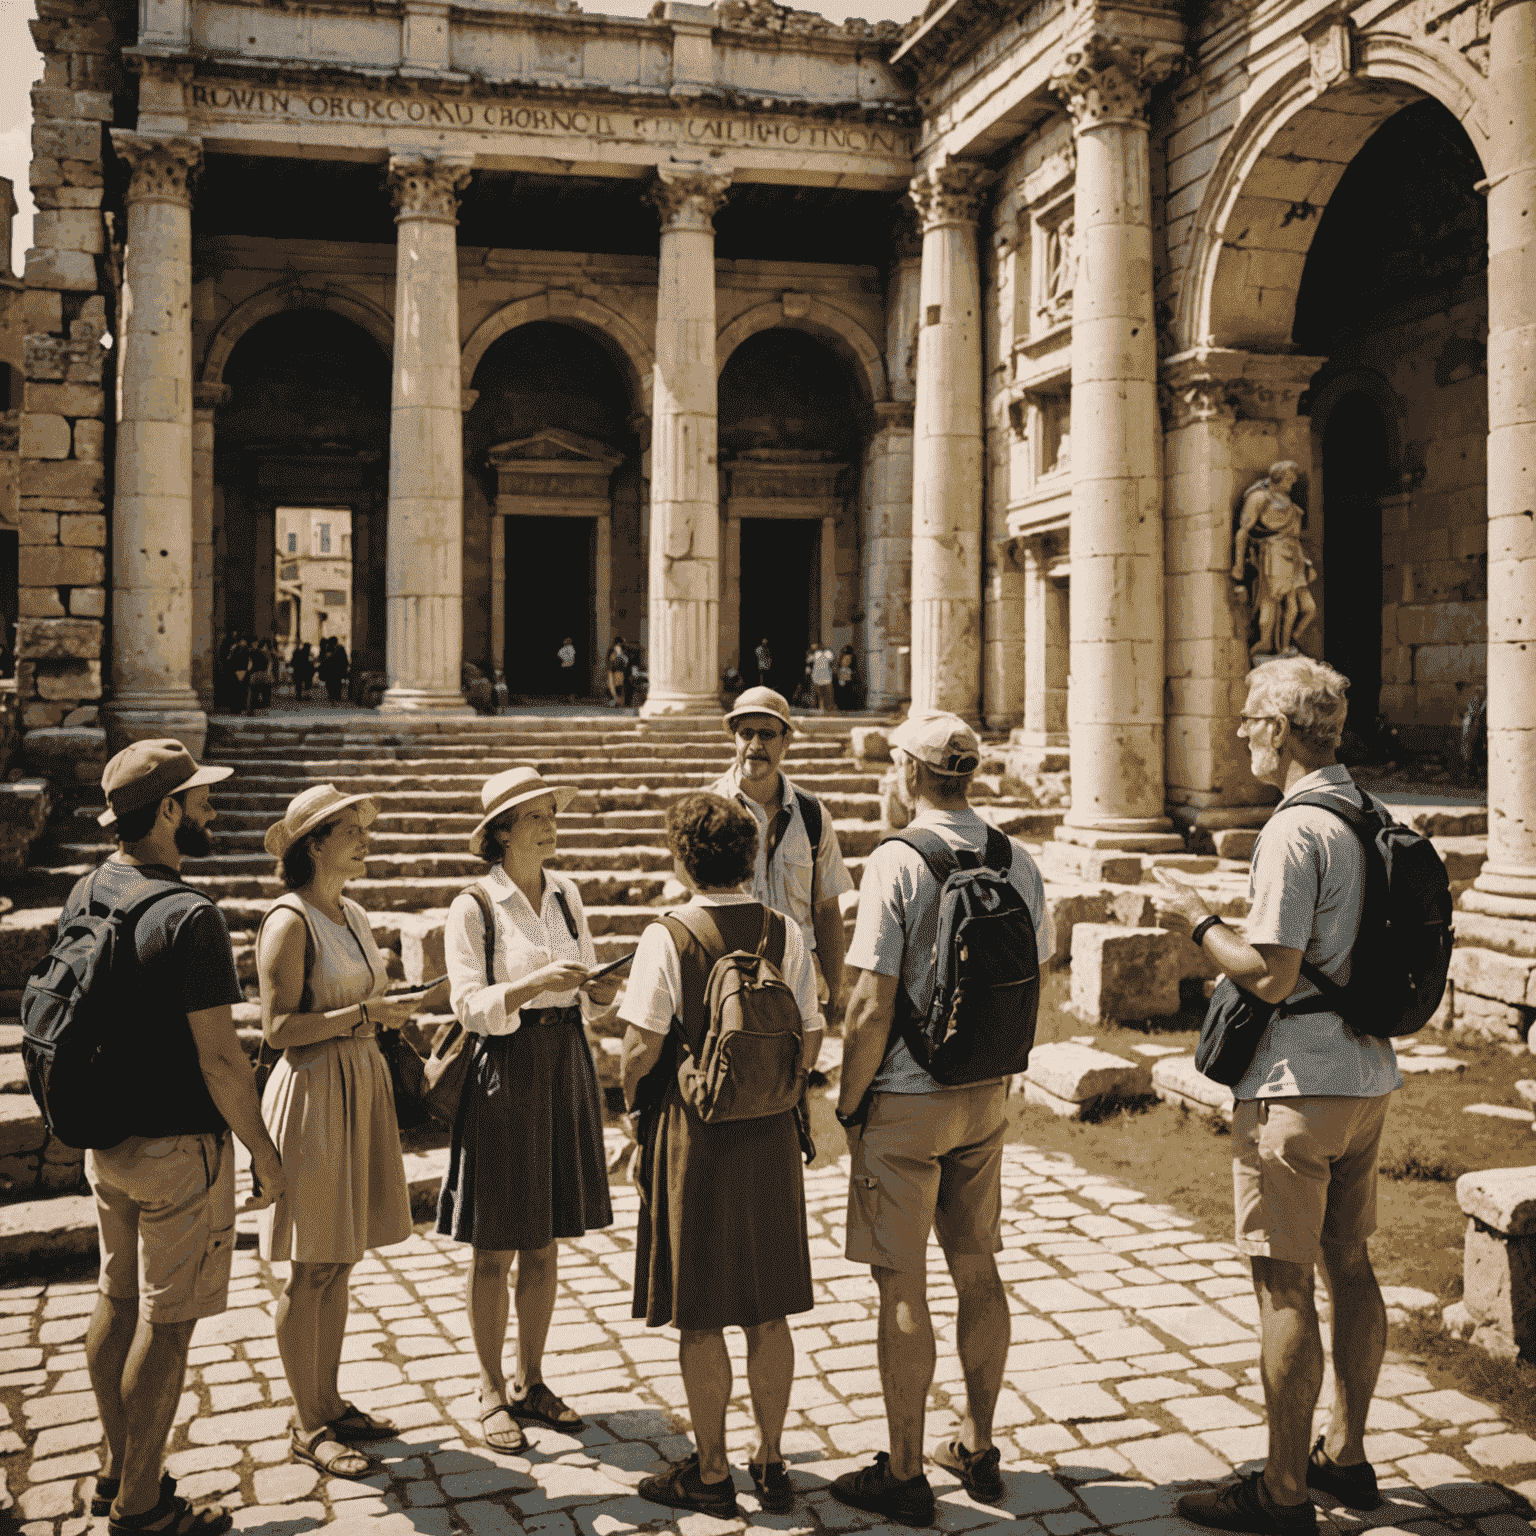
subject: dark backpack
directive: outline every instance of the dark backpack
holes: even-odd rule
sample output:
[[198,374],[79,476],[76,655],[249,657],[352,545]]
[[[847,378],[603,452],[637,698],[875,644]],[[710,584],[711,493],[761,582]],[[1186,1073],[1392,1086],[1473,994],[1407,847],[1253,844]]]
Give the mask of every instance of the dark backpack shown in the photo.
[[925,1014],[917,1015],[903,986],[897,1001],[896,1024],[915,1061],[939,1083],[951,1087],[1010,1075],[1026,1069],[1035,1034],[1040,978],[1036,929],[1024,900],[1007,877],[1013,857],[1010,839],[995,828],[989,828],[984,855],[954,850],[935,832],[915,828],[889,834],[882,842],[903,842],[922,856],[939,886],[933,998]]
[[62,921],[51,951],[30,972],[21,1003],[22,1055],[29,1086],[49,1134],[68,1147],[84,1149],[112,1148],[131,1135],[132,1086],[140,1077],[138,1055],[141,1045],[129,1026],[141,973],[133,934],[141,917],[165,896],[189,891],[183,883],[146,879],[146,891],[128,907],[112,908],[91,899],[82,911]]
[[1366,885],[1360,928],[1351,956],[1350,982],[1342,988],[1305,960],[1300,969],[1322,996],[1286,1006],[1287,1014],[1335,1011],[1357,1032],[1383,1040],[1419,1031],[1439,1006],[1445,991],[1454,938],[1448,873],[1430,839],[1394,820],[1383,805],[1362,792],[1362,808],[1330,795],[1305,795],[1286,803],[1324,808],[1344,821],[1360,840],[1365,857]]

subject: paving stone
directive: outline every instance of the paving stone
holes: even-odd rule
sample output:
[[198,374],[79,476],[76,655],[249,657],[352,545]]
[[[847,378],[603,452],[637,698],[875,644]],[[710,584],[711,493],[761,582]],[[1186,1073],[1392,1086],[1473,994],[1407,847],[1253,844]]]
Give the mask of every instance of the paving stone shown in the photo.
[[1192,1383],[1177,1381],[1170,1378],[1154,1376],[1146,1379],[1135,1379],[1117,1384],[1116,1391],[1129,1403],[1160,1401],[1196,1393],[1199,1389]]
[[1045,1417],[1059,1423],[1072,1423],[1088,1419],[1106,1419],[1124,1417],[1124,1406],[1098,1386],[1083,1386],[1068,1386],[1027,1392],[1026,1395]]
[[1231,1465],[1187,1434],[1173,1434],[1146,1441],[1130,1442],[1121,1449],[1140,1475],[1157,1484],[1197,1481],[1216,1481],[1230,1475]]
[[1213,1308],[1203,1305],[1157,1307],[1142,1314],[1144,1320],[1188,1346],[1209,1346],[1251,1337],[1249,1329]]
[[1252,1461],[1265,1462],[1268,1452],[1268,1431],[1264,1424],[1202,1432],[1199,1438],[1214,1451],[1235,1466]]
[[1492,1416],[1489,1406],[1453,1388],[1404,1397],[1406,1406],[1428,1420],[1455,1423],[1474,1423]]
[[288,1408],[272,1408],[198,1418],[190,1426],[189,1437],[194,1443],[205,1445],[248,1442],[284,1434],[290,1426],[291,1414]]
[[1524,1434],[1506,1433],[1480,1437],[1472,1440],[1466,1445],[1467,1454],[1483,1465],[1500,1469],[1536,1463],[1536,1440]]
[[1220,1396],[1168,1400],[1164,1409],[1188,1429],[1196,1432],[1249,1425],[1259,1422],[1258,1416],[1241,1404]]

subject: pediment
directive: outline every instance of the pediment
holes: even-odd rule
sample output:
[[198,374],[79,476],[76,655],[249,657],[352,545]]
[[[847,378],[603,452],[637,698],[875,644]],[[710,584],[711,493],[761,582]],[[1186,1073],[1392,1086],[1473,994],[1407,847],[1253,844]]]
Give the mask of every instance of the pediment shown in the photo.
[[487,460],[498,470],[520,467],[531,463],[547,468],[562,464],[593,471],[611,472],[623,462],[624,456],[602,442],[560,429],[546,428],[528,437],[495,445],[487,450]]

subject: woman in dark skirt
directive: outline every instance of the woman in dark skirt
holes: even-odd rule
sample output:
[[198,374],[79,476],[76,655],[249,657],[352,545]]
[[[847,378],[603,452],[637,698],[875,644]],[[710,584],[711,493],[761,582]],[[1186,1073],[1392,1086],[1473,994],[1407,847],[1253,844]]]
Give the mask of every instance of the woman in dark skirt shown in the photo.
[[[470,838],[471,851],[492,866],[490,872],[454,900],[446,924],[445,943],[453,1012],[474,1039],[472,1061],[439,1200],[437,1230],[474,1246],[465,1299],[481,1373],[480,1421],[487,1444],[511,1452],[525,1445],[522,1419],[577,1433],[585,1424],[542,1380],[542,1356],[556,1296],[558,1240],[612,1224],[603,1144],[601,1098],[583,1026],[583,997],[600,1006],[611,1000],[618,983],[608,979],[583,986],[596,958],[578,887],[570,878],[543,867],[556,851],[556,816],[577,793],[573,787],[547,785],[532,767],[518,767],[490,779],[482,789],[483,819]],[[502,1365],[509,1311],[508,1278],[516,1258],[517,1371],[509,1391]]]
[[794,1375],[794,1346],[786,1318],[813,1308],[800,1144],[793,1109],[762,1117],[706,1124],[679,1091],[677,1063],[697,1055],[708,1027],[704,992],[714,961],[734,949],[783,956],[778,967],[798,1006],[803,1042],[799,1066],[808,1073],[817,1058],[823,1030],[812,963],[797,926],[739,889],[751,876],[758,850],[758,826],[742,807],[717,795],[693,792],[671,806],[666,822],[676,875],[695,893],[682,912],[644,930],[620,1017],[628,1026],[623,1044],[625,1102],[640,1109],[636,1181],[642,1194],[635,1253],[634,1317],[680,1329],[680,1364],[698,1452],[668,1472],[644,1480],[637,1491],[652,1502],[733,1519],[737,1512],[725,1447],[725,1421],[733,1377],[722,1329],[736,1325],[747,1333],[747,1372],[760,1440],[748,1463],[762,1510],[789,1510],[793,1498],[779,1443]]

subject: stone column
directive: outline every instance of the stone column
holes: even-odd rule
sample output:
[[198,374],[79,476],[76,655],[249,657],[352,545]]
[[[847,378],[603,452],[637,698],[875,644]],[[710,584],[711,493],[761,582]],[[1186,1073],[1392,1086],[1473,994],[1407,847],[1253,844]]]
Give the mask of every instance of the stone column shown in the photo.
[[191,183],[201,163],[201,142],[192,138],[151,136],[113,129],[113,148],[132,170],[126,198],[128,246],[122,298],[115,500],[113,514],[113,650],[115,697],[106,714],[112,751],[138,739],[175,736],[196,755],[202,752],[208,723],[191,680],[193,582],[191,298]]
[[720,538],[717,432],[716,321],[713,215],[724,202],[730,183],[729,169],[716,162],[668,162],[661,165],[651,194],[661,220],[652,428],[648,603],[649,691],[643,714],[710,713],[718,711]]
[[868,452],[864,537],[865,671],[869,709],[890,709],[911,697],[906,663],[911,634],[912,403],[899,400],[875,403],[875,433]]
[[381,707],[385,712],[469,712],[461,692],[462,634],[462,414],[456,232],[457,195],[469,179],[473,161],[461,156],[432,157],[411,153],[391,155],[387,181],[397,213],[396,287],[386,571],[386,665],[388,684]]
[[1489,78],[1492,95],[1488,196],[1488,352],[1489,434],[1487,443],[1488,567],[1488,860],[1462,904],[1498,914],[1536,919],[1536,614],[1531,597],[1536,587],[1536,320],[1536,287],[1530,278],[1536,258],[1536,87],[1536,0],[1496,0],[1492,8]]
[[1058,836],[1091,847],[1167,851],[1182,847],[1164,811],[1162,472],[1152,266],[1147,106],[1151,87],[1173,70],[1179,49],[1130,42],[1096,29],[1069,43],[1062,67],[1050,82],[1072,116],[1077,150],[1074,240],[1080,255],[1074,293],[1072,353],[1071,676],[1072,807]]
[[193,385],[192,476],[191,528],[192,532],[192,570],[190,680],[204,711],[212,708],[216,637],[214,618],[214,475],[215,411],[230,399],[230,386],[200,382]]
[[919,342],[914,413],[911,610],[911,710],[944,709],[980,724],[983,496],[983,403],[982,322],[976,226],[980,202],[993,173],[977,163],[951,162],[916,176],[909,187],[922,232]]

